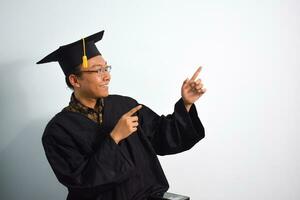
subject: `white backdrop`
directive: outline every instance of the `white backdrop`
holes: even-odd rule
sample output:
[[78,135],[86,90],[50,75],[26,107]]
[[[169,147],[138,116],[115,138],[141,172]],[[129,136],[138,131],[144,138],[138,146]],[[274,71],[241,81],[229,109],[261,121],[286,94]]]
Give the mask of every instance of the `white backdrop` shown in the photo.
[[160,114],[172,113],[174,104],[180,97],[180,88],[183,80],[192,75],[198,66],[202,64],[203,68],[200,77],[209,91],[196,103],[199,115],[206,129],[206,137],[191,150],[184,153],[159,158],[170,183],[170,191],[187,195],[193,200],[242,200],[300,200],[300,160],[298,155],[300,138],[299,133],[300,112],[299,105],[300,30],[299,1],[287,0],[236,1],[200,0],[181,1],[177,0],[125,1],[108,0],[78,1],[32,1],[21,1],[11,0],[0,3],[1,41],[0,56],[1,128],[0,149],[0,199],[40,199],[49,200],[66,198],[66,190],[57,181],[45,157],[41,142],[42,131],[50,118],[68,104],[71,92],[65,85],[63,74],[57,63],[37,66],[35,63],[60,45],[66,44],[101,30],[106,30],[103,40],[96,44],[103,55],[113,67],[110,93],[131,96]]

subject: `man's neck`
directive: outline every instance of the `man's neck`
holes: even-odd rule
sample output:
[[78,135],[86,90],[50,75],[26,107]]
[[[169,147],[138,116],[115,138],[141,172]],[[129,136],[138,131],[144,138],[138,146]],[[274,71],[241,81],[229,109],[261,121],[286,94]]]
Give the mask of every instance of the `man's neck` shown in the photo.
[[82,104],[87,107],[94,109],[97,101],[97,99],[84,97],[84,96],[79,94],[79,93],[74,91],[75,98]]

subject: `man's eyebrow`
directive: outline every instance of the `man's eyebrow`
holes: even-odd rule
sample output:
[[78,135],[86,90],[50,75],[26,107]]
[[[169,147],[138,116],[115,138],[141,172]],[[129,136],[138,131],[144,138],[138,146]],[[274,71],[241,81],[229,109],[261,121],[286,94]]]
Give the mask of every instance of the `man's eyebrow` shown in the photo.
[[[99,64],[95,64],[91,66],[91,68],[94,67],[103,67],[103,66]],[[107,66],[107,61],[105,61],[105,66]]]

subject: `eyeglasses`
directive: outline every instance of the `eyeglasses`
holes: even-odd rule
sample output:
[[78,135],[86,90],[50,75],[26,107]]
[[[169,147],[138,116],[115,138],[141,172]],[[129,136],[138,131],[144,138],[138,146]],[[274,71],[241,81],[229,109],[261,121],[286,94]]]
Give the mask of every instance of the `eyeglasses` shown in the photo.
[[98,68],[100,69],[94,70],[81,70],[80,72],[84,73],[82,72],[91,73],[98,73],[99,76],[101,76],[105,73],[110,73],[112,67],[110,66],[112,65],[107,65],[109,66]]

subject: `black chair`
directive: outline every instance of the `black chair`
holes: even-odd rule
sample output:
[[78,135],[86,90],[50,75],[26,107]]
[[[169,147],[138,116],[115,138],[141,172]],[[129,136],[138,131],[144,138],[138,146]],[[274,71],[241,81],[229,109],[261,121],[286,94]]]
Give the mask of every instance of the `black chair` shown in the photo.
[[176,194],[167,192],[162,195],[164,196],[152,196],[147,199],[149,200],[190,200],[190,198],[186,196]]

